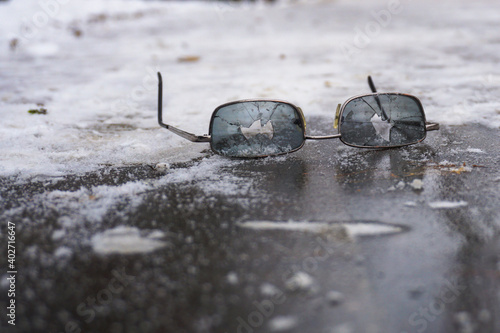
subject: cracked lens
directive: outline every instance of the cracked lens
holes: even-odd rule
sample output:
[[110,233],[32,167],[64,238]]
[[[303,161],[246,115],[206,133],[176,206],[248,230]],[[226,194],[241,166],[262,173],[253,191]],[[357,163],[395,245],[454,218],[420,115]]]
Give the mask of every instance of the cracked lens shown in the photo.
[[340,125],[341,140],[348,144],[365,147],[387,147],[404,145],[418,142],[425,138],[425,118],[420,104],[415,97],[392,94],[379,94],[365,96],[353,99],[345,106]]
[[301,147],[304,141],[304,128],[302,118],[294,106],[283,102],[261,101],[253,101],[249,102],[238,102],[223,106],[214,112],[211,130],[212,142],[212,149],[222,155],[236,157],[255,157],[281,154],[290,152]]

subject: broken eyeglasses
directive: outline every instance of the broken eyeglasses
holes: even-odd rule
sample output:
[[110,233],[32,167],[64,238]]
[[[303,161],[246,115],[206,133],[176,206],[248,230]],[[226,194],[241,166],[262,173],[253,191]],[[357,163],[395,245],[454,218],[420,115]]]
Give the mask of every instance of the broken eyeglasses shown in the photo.
[[252,158],[279,155],[293,152],[303,147],[305,140],[320,140],[338,138],[345,144],[361,148],[388,148],[405,146],[418,143],[425,139],[427,131],[438,130],[439,124],[426,122],[424,111],[421,102],[415,96],[399,93],[378,93],[370,76],[368,76],[368,83],[373,93],[350,98],[342,105],[338,104],[334,127],[338,129],[338,134],[325,136],[308,136],[305,131],[306,125],[305,118],[300,108],[290,103],[277,100],[243,100],[226,103],[216,108],[211,117],[208,135],[197,136],[162,122],[162,75],[158,73],[159,82],[158,101],[158,121],[161,126],[184,138],[194,142],[210,142],[211,148],[215,153],[229,157]]

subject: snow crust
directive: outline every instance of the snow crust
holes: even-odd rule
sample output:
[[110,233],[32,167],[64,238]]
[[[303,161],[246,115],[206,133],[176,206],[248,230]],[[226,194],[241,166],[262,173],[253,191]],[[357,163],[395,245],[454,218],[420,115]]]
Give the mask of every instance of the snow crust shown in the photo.
[[[389,7],[389,2],[369,0],[309,1],[279,1],[274,5],[228,4],[217,2],[111,0],[61,1],[13,0],[0,3],[0,157],[0,175],[27,178],[35,176],[58,176],[95,170],[105,165],[122,165],[171,163],[197,157],[209,145],[191,143],[159,127],[156,120],[157,83],[156,72],[162,70],[164,81],[164,118],[166,122],[197,134],[207,134],[211,114],[215,107],[228,101],[250,98],[270,98],[287,100],[301,107],[306,116],[324,116],[333,120],[336,106],[352,96],[369,92],[365,77],[371,73],[379,90],[409,93],[421,98],[428,119],[446,125],[459,125],[474,122],[494,128],[500,127],[500,84],[499,1],[400,1],[398,7]],[[29,114],[28,110],[46,110],[47,114]],[[316,124],[308,124],[308,131],[314,130]]]

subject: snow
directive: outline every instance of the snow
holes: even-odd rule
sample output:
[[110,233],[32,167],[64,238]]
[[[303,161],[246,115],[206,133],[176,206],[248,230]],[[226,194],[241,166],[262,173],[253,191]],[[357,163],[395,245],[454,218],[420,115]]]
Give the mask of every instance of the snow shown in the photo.
[[91,240],[92,247],[95,252],[102,255],[115,254],[126,254],[149,253],[168,245],[168,243],[157,239],[159,230],[153,231],[151,235],[141,235],[141,231],[137,227],[120,226],[116,227],[94,235]]
[[[399,91],[416,95],[422,100],[428,119],[446,125],[459,125],[474,122],[493,128],[500,127],[500,91],[498,2],[490,0],[474,1],[400,1],[400,6],[392,8],[387,1],[364,0],[312,1],[278,1],[277,5],[209,2],[114,0],[61,1],[13,0],[0,3],[0,66],[2,73],[0,84],[0,176],[16,176],[21,179],[37,176],[50,177],[93,171],[105,165],[119,166],[140,164],[165,165],[202,156],[209,145],[191,143],[158,126],[156,120],[157,71],[161,70],[164,78],[164,117],[166,122],[197,134],[207,134],[211,113],[217,105],[233,100],[251,98],[275,98],[289,101],[301,107],[306,115],[332,118],[337,104],[352,96],[369,92],[365,76],[372,74],[379,91]],[[27,110],[47,108],[47,114],[29,114]],[[314,131],[314,124],[309,124],[308,131]]]
[[422,190],[423,188],[424,183],[423,182],[421,179],[415,179],[409,184],[413,189],[418,190]]

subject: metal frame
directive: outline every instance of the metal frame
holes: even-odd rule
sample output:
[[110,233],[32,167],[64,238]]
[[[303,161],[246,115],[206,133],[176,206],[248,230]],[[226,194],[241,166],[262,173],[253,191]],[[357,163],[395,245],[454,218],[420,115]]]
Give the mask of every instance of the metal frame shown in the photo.
[[[287,152],[270,155],[255,156],[250,158],[260,158],[270,156],[276,156],[283,155],[298,151],[300,149],[305,145],[305,141],[307,137],[305,134],[306,130],[306,122],[305,117],[301,108],[289,102],[281,100],[263,99],[245,99],[243,100],[239,100],[228,102],[218,106],[213,112],[211,118],[209,128],[209,135],[211,138],[212,131],[212,127],[217,111],[222,108],[230,105],[245,102],[273,102],[286,104],[292,107],[296,111],[300,118],[302,123],[303,133],[303,142],[299,147]],[[212,141],[210,141],[210,146],[213,152],[217,152],[212,146]],[[247,157],[238,157],[241,158],[249,158]]]
[[162,118],[162,106],[163,86],[161,73],[158,72],[159,85],[158,88],[158,121],[159,125],[163,127],[184,138],[193,142],[211,142],[211,137],[207,135],[196,135],[182,130],[167,124],[163,123]]
[[[425,123],[427,124],[426,118],[424,110],[422,105],[419,99],[415,96],[403,93],[381,93],[375,92],[371,94],[365,94],[352,97],[347,100],[342,106],[340,112],[340,119],[342,119],[343,114],[344,110],[348,103],[355,99],[365,97],[374,96],[377,101],[379,95],[396,95],[408,97],[414,99],[417,103],[422,114]],[[423,138],[417,141],[405,144],[400,145],[386,146],[360,146],[352,144],[345,142],[340,136],[340,140],[345,144],[354,147],[359,148],[378,149],[391,148],[395,148],[407,146],[422,142],[426,138],[427,134],[427,125],[426,126]],[[341,130],[341,122],[339,122],[339,135]],[[384,112],[379,100],[379,105],[382,111]],[[432,125],[437,125],[436,123]],[[387,117],[387,115],[384,116]]]
[[[340,121],[338,128],[338,134],[323,136],[310,136],[306,135],[306,121],[301,108],[291,103],[282,100],[262,99],[248,99],[229,102],[221,105],[216,108],[212,114],[209,127],[209,135],[196,135],[177,128],[173,126],[163,123],[162,116],[162,107],[163,85],[161,73],[158,72],[159,85],[158,86],[158,121],[159,125],[184,138],[192,142],[209,142],[212,148],[211,132],[215,113],[221,108],[232,104],[244,102],[273,102],[284,103],[293,107],[300,116],[303,126],[304,139],[301,146],[289,152],[272,155],[271,156],[275,156],[294,152],[300,149],[304,146],[306,140],[323,140],[339,138],[343,143],[352,147],[374,149],[403,147],[421,142],[426,138],[426,133],[429,131],[439,130],[439,124],[426,121],[425,113],[422,105],[419,99],[412,95],[401,93],[378,93],[371,77],[372,76],[368,76],[368,84],[373,94],[367,94],[355,96],[350,98],[337,108],[335,124],[342,118],[344,110],[347,104],[354,99],[367,96],[374,96],[384,115],[387,117],[379,101],[378,96],[382,94],[400,95],[410,97],[416,100],[423,115],[425,123],[425,135],[421,140],[407,144],[387,147],[383,146],[376,146],[372,147],[352,145],[342,140]],[[270,155],[256,156],[256,158],[270,156]]]

